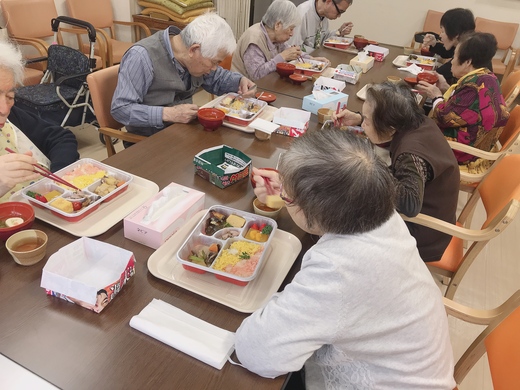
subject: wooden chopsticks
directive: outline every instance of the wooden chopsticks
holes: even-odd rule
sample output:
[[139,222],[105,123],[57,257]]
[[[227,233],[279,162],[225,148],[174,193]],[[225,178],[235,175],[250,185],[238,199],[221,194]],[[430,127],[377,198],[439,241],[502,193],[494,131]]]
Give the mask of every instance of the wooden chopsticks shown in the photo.
[[[35,169],[34,171],[39,174],[50,179],[65,185],[76,190],[81,191],[79,188],[68,182],[45,168],[37,164],[32,164]],[[6,147],[5,150],[10,153],[17,153],[11,149]]]

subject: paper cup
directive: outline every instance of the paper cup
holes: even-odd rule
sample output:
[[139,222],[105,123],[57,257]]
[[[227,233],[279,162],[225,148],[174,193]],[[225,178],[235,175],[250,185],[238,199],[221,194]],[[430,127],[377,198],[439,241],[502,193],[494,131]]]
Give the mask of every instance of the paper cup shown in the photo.
[[317,112],[318,118],[318,122],[322,125],[325,121],[330,120],[332,119],[332,115],[333,111],[331,109],[327,108],[319,108]]
[[404,50],[403,51],[405,55],[410,55],[414,53],[414,48],[412,47],[404,47]]
[[35,264],[45,257],[48,238],[44,232],[39,230],[29,229],[31,230],[26,230],[13,234],[6,242],[6,248],[16,262],[21,265],[28,266]]
[[387,80],[395,84],[401,81],[402,79],[400,77],[391,75],[389,76],[387,76]]

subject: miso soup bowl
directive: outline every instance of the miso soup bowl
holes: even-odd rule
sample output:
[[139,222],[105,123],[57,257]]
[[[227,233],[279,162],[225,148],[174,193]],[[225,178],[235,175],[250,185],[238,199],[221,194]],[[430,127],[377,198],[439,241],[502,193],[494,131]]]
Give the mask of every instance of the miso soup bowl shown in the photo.
[[17,217],[23,219],[23,222],[17,225],[10,227],[0,227],[0,241],[5,241],[12,235],[22,230],[29,229],[32,225],[34,221],[35,217],[34,209],[30,204],[23,202],[5,202],[0,204],[0,220],[4,221],[9,218],[13,218]]
[[29,229],[13,234],[6,242],[6,248],[16,262],[21,265],[28,266],[35,264],[45,257],[48,238],[44,232],[39,230]]

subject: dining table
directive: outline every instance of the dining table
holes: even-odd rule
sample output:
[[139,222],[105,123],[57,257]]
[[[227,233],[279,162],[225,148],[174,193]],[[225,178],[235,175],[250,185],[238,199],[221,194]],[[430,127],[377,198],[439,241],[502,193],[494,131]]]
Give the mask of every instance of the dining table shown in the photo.
[[[26,267],[16,264],[10,256],[4,245],[0,245],[0,354],[61,389],[100,389],[117,388],[140,389],[284,389],[288,374],[272,379],[260,377],[239,366],[226,363],[220,371],[130,327],[129,321],[154,299],[159,299],[220,328],[234,332],[249,314],[242,312],[156,277],[149,271],[147,262],[154,253],[154,249],[125,238],[123,220],[117,220],[102,233],[93,238],[133,252],[136,260],[136,272],[111,303],[99,314],[61,299],[47,295],[40,285],[42,270],[50,256],[77,239],[79,235],[37,219],[32,226],[48,234],[47,256],[37,264]],[[241,151],[250,157],[254,167],[275,167],[280,155],[290,147],[293,138],[276,134],[266,141],[260,141],[251,133],[222,126],[213,132],[207,131],[196,121],[189,124],[174,124],[138,143],[106,159],[102,163],[156,183],[160,190],[173,182],[205,192],[205,208],[221,205],[253,213],[254,192],[248,177],[222,190],[196,174],[193,161],[195,155],[205,149],[225,144]],[[278,97],[271,106],[301,108],[301,97],[310,93],[311,83],[295,86],[272,74],[258,81],[259,90],[272,91]],[[303,232],[293,222],[284,208],[277,219],[278,228],[292,235],[301,242],[303,247],[278,288],[280,292],[299,270],[302,256],[319,238]],[[391,47],[389,57],[362,76],[359,84],[347,86],[348,93],[354,95],[365,83],[381,81],[389,74],[401,75],[390,62],[399,49]],[[334,64],[347,62],[349,56],[322,48],[316,54],[327,56]],[[358,111],[362,100],[352,97],[348,107]],[[319,128],[316,115],[311,115],[309,132]],[[90,219],[95,224],[97,215],[93,212]]]

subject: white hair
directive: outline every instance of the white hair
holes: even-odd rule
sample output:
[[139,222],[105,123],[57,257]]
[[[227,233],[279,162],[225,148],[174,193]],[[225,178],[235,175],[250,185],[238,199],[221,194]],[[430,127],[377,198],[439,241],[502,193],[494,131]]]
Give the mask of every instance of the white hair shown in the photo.
[[288,0],[275,0],[269,7],[264,15],[262,19],[262,23],[270,29],[274,29],[277,22],[281,22],[284,30],[292,26],[297,26],[301,24],[301,17],[297,10],[297,8],[295,4]]
[[15,86],[23,85],[25,60],[24,62],[21,52],[15,44],[9,41],[0,41],[0,69],[7,70],[5,71],[11,72],[14,78]]
[[207,58],[214,59],[222,52],[228,55],[234,52],[236,47],[236,42],[235,37],[231,28],[223,18],[213,12],[209,12],[198,17],[191,22],[181,31],[180,35],[184,44],[188,48],[194,44],[200,44],[202,56]]

